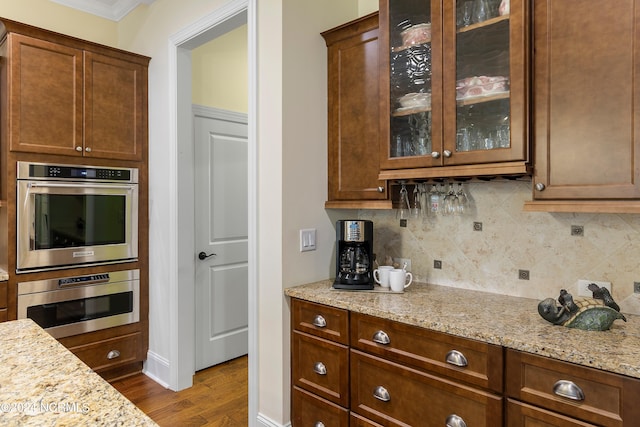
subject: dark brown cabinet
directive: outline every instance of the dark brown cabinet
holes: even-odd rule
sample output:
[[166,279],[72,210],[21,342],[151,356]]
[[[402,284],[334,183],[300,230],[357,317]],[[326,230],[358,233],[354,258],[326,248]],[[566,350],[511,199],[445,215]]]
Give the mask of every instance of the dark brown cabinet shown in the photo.
[[511,0],[509,9],[499,8],[500,0],[486,0],[487,13],[463,23],[463,7],[473,2],[453,2],[409,0],[396,1],[382,0],[380,4],[380,75],[382,103],[380,109],[380,179],[412,179],[446,177],[522,174],[529,173],[528,97],[529,11],[527,0]]
[[[507,350],[506,358],[505,389],[507,396],[511,399],[508,406],[508,426],[533,425],[563,426],[567,425],[586,426],[593,425],[615,427],[635,426],[640,416],[640,408],[636,403],[640,390],[640,381],[636,379],[513,350]],[[520,422],[527,419],[526,423]]]
[[378,136],[379,72],[378,57],[378,12],[322,33],[327,46],[328,62],[328,200],[325,206],[331,208],[392,208],[388,198],[386,181],[379,179]]
[[292,426],[336,426],[349,427],[349,358],[348,335],[349,311],[295,299],[292,302],[292,367]]
[[31,28],[5,21],[5,29],[9,32],[2,48],[2,53],[9,65],[5,72],[8,114],[5,119],[8,130],[9,150],[19,152],[141,161],[146,150],[147,130],[147,69],[149,58],[116,50],[109,51],[102,48],[91,51],[91,44],[82,45],[72,38],[67,44],[63,38],[45,39],[37,36],[37,32]]
[[525,205],[526,210],[555,211],[640,212],[640,132],[638,132],[640,104],[640,55],[636,46],[640,33],[640,3],[635,0],[616,1],[605,7],[586,7],[576,0],[534,0],[533,5],[533,46],[535,54],[533,58],[533,135],[535,143],[535,161],[533,202]]
[[[0,283],[0,321],[17,319],[17,288],[19,282],[102,273],[135,268],[140,271],[139,318],[137,322],[61,338],[60,342],[105,378],[111,380],[141,371],[148,347],[148,166],[147,71],[150,58],[9,20],[1,19],[0,27],[0,177],[0,267],[8,273],[8,280]],[[119,264],[88,266],[60,270],[16,272],[17,211],[16,178],[18,161],[76,165],[130,167],[138,169],[138,260]]]

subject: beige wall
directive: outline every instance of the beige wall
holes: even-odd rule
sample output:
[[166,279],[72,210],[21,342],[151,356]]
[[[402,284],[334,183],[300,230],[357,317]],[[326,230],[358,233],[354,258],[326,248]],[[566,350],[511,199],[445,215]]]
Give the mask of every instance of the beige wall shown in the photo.
[[246,113],[248,109],[248,101],[247,26],[245,25],[221,36],[208,43],[192,50],[192,89],[193,103],[227,110]]
[[117,23],[112,21],[66,7],[48,0],[0,0],[0,17],[6,18],[72,36],[113,47],[117,46]]

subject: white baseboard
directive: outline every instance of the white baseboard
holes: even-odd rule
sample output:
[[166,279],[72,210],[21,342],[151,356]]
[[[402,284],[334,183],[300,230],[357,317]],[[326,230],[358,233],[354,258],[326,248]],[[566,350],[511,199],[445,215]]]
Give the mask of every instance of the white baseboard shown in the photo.
[[170,369],[168,360],[148,350],[147,359],[144,363],[143,368],[143,373],[166,388],[169,388]]
[[291,422],[289,422],[283,425],[275,422],[267,417],[259,413],[257,418],[257,422],[259,427],[291,427]]

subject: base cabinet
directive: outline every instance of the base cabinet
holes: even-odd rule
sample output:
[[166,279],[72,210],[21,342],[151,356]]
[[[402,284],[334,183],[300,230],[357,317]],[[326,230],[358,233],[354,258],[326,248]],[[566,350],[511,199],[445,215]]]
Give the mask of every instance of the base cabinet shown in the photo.
[[375,422],[391,425],[406,426],[432,425],[437,426],[453,425],[484,426],[490,427],[502,425],[502,397],[456,383],[440,377],[395,363],[351,349],[351,410]]
[[295,409],[292,421],[292,426],[302,426],[319,427],[324,426],[349,427],[349,410],[297,387],[293,388],[292,404]]
[[587,423],[569,417],[520,402],[509,399],[507,401],[507,427],[597,427],[593,424]]
[[[551,426],[561,425],[623,427],[637,426],[640,418],[640,408],[636,401],[640,393],[640,380],[590,368],[513,350],[507,350],[506,358],[505,391],[510,399],[508,409],[508,427],[536,425]],[[566,418],[568,423],[558,423]]]

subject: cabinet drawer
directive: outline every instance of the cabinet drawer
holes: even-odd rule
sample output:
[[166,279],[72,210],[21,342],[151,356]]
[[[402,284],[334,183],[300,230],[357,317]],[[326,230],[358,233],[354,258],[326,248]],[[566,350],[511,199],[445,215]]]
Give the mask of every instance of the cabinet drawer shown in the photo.
[[351,410],[375,422],[385,425],[439,426],[450,425],[460,425],[451,421],[451,417],[460,417],[468,426],[483,427],[493,427],[502,425],[502,398],[496,395],[444,379],[373,356],[351,349]]
[[381,425],[365,418],[355,413],[351,412],[351,414],[350,427],[382,427]]
[[[352,347],[396,361],[431,371],[450,378],[498,392],[502,392],[503,356],[503,347],[457,337],[446,334],[371,316],[355,313],[351,313],[351,339]],[[388,344],[381,343],[388,341]]]
[[292,327],[297,330],[334,341],[345,345],[349,343],[349,315],[348,311],[315,303],[294,299],[292,301]]
[[527,426],[536,427],[596,427],[595,425],[587,423],[526,404],[508,399],[507,402],[507,427],[520,427]]
[[2,322],[7,321],[8,317],[7,309],[0,309],[0,322]]
[[118,337],[84,345],[69,348],[75,355],[95,371],[99,371],[107,368],[111,368],[119,365],[133,362],[137,360],[141,360],[140,354],[140,341],[141,337],[139,333]]
[[[640,419],[640,406],[637,402],[637,398],[640,394],[640,380],[534,355],[507,349],[506,360],[506,375],[505,385],[507,396],[559,413],[598,425],[609,426],[628,426]],[[581,390],[582,397],[570,398],[560,390],[553,391],[563,383],[559,382],[564,382],[564,390],[576,386]]]
[[349,401],[348,387],[349,383],[349,352],[346,346],[300,332],[294,331],[292,335],[292,373],[294,385],[307,390],[344,407],[348,407]]
[[349,412],[348,410],[294,386],[292,401],[292,427],[314,427],[323,425],[329,427],[349,427]]

